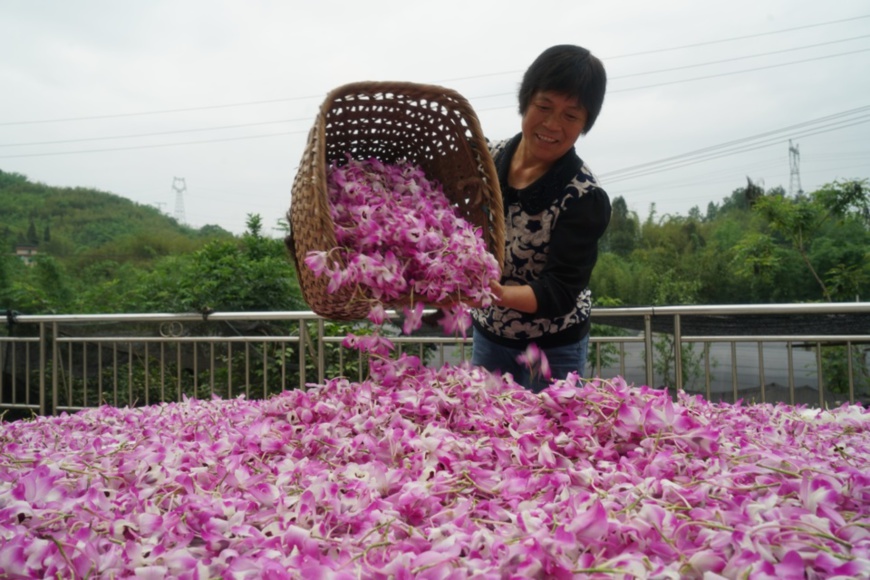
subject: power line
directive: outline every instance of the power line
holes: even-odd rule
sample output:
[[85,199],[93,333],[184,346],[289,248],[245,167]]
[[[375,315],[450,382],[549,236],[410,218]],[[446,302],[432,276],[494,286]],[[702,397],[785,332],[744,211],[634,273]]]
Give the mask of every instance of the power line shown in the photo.
[[[714,159],[764,148],[781,142],[781,138],[769,139],[751,146],[720,151],[714,151],[719,148],[730,146],[736,143],[747,141],[763,136],[782,132],[790,128],[802,126],[820,121],[816,120],[738,140],[673,157],[601,174],[602,179],[606,180],[608,184],[624,181],[672,170]],[[796,136],[805,137],[825,133],[865,123],[870,121],[870,114],[854,119],[841,121],[822,126],[811,132],[801,133]],[[134,146],[119,149],[127,150],[163,147],[186,144],[194,144],[249,139],[257,137],[242,137],[196,142],[158,145]],[[109,149],[37,154],[13,156],[0,156],[0,158],[9,157],[31,157],[77,153],[86,153],[115,151],[120,148]],[[257,136],[261,137],[272,137],[286,135],[293,132],[286,132]],[[845,112],[820,119],[830,119],[849,113]],[[694,155],[706,151],[710,153],[699,157]],[[655,166],[645,170],[637,170],[649,166]],[[855,110],[866,109],[870,107],[863,107]]]
[[[630,174],[625,174],[614,177],[607,178],[608,183],[612,183],[634,179],[641,177],[645,177],[649,175],[683,168],[692,165],[741,153],[749,152],[784,143],[781,137],[754,145],[732,150],[721,152],[693,159],[688,159]],[[860,124],[870,122],[870,116],[864,120],[844,126],[839,126],[807,133],[798,134],[794,137],[807,137],[826,133]],[[601,174],[603,179],[605,174]]]
[[731,147],[781,133],[785,133],[809,126],[816,125],[855,115],[862,115],[870,111],[870,104],[852,109],[791,125],[778,129],[768,131],[719,144],[698,149],[679,155],[640,164],[609,172],[608,175],[630,172],[647,167],[660,165],[664,162],[677,160]]
[[4,155],[0,155],[0,159],[53,156],[121,151],[144,149],[163,148],[184,145],[197,145],[221,142],[236,141],[275,137],[296,134],[309,133],[308,129],[304,130],[294,131],[228,138],[223,138],[206,140],[170,143],[122,147],[118,147],[103,149],[98,149],[26,154]]
[[870,51],[870,47],[857,50],[811,58],[765,66],[705,76],[658,83],[655,84],[609,91],[609,93],[614,93],[631,91],[683,83],[735,75],[750,72],[754,72],[792,65],[838,57]]
[[869,34],[860,36],[809,45],[805,45],[791,48],[747,55],[725,59],[675,67],[664,69],[660,69],[624,75],[609,77],[608,81],[633,77],[670,72],[706,66],[762,57],[809,49],[862,39],[870,37]]
[[197,111],[226,108],[249,106],[282,102],[313,99],[314,98],[322,98],[322,94],[309,96],[291,97],[275,99],[215,105],[182,108],[159,110],[131,113],[124,113],[107,115],[87,116],[29,121],[5,122],[0,123],[0,126],[9,126],[54,123],[118,118],[172,113]]
[[[870,51],[870,47],[853,51],[804,59],[760,67],[753,68],[688,78],[620,89],[608,89],[607,94],[611,94],[685,83],[736,75],[750,72],[754,72],[820,60]],[[516,103],[511,103],[513,104],[494,107],[484,108],[476,108],[478,112],[497,110],[516,107]],[[478,99],[508,96],[512,96],[516,93],[499,93],[475,97],[473,98]]]
[[[672,51],[737,41],[785,33],[794,31],[814,28],[869,18],[870,14],[848,18],[766,32],[727,38],[665,48],[647,50],[640,52],[609,56],[603,56],[602,59],[607,61]],[[441,83],[478,79],[497,76],[514,75],[524,72],[521,70],[512,70],[444,79],[434,82]]]
[[156,132],[126,135],[70,139],[39,142],[14,143],[10,144],[0,144],[0,147],[12,147],[48,145],[108,140],[137,138],[144,137],[160,136],[184,133],[204,132],[240,128],[277,124],[289,123],[303,121],[310,122],[310,117],[301,118],[240,124],[193,129],[188,129]]
[[[310,117],[300,117],[300,118],[230,125],[213,127],[156,132],[136,134],[60,140],[4,144],[0,144],[0,148],[9,147],[36,146],[121,139],[125,139],[211,131],[241,128],[306,121],[310,121]],[[613,77],[609,80],[623,79],[631,77],[648,75],[737,61],[829,45],[858,39],[869,38],[870,34],[822,43],[797,47],[781,50],[742,56],[729,59],[699,63],[666,69],[661,69]],[[514,93],[501,93],[497,94],[476,97],[472,99],[478,99],[512,95]],[[730,75],[759,69],[748,69],[724,74]],[[781,66],[800,63],[805,61],[798,61],[772,66]],[[689,82],[696,79],[684,79],[676,82]],[[636,87],[624,90],[637,90],[644,87]],[[700,78],[713,78],[717,75]],[[480,111],[492,110],[484,108]],[[610,92],[620,92],[618,89]],[[658,84],[649,86],[662,86]]]
[[[676,182],[670,181],[651,184],[647,183],[642,187],[607,187],[610,194],[623,196],[629,194],[634,202],[642,202],[644,198],[654,197],[656,201],[667,202],[676,200],[685,202],[695,200],[709,200],[709,193],[703,193],[692,195],[683,194],[668,196],[662,196],[661,191],[671,191],[690,187],[695,188],[706,185],[720,184],[729,177],[742,182],[747,175],[774,165],[782,165],[781,161],[761,165],[743,166],[733,169],[726,173],[722,172],[720,176],[714,179],[706,178],[698,178],[688,181],[684,180]],[[802,174],[821,174],[830,175],[832,171],[860,168],[865,169],[866,165],[850,165],[829,166],[823,169],[806,171],[802,170]],[[782,179],[785,179],[784,172],[780,171]]]
[[[779,143],[781,143],[784,137],[777,136],[749,145],[716,151],[697,156],[686,155],[674,157],[674,161],[670,162],[673,168],[681,167],[703,161],[707,161],[740,153],[744,153]],[[793,137],[809,137],[852,127],[870,122],[870,114],[853,120],[847,124],[843,121],[829,125],[825,125],[813,131],[798,133],[794,133]],[[631,179],[637,175],[647,175],[643,170],[634,172],[623,170],[616,170],[610,174],[611,178],[622,179]],[[643,165],[661,167],[668,164],[651,162]],[[612,173],[621,173],[621,175],[612,175]]]
[[[0,122],[0,126],[13,126],[35,124],[43,124],[82,121],[175,113],[259,105],[283,102],[323,98],[323,94],[292,97],[214,105],[158,110],[141,112],[104,115],[71,117],[41,120]],[[696,47],[730,42],[825,26],[863,19],[870,18],[870,14],[848,18],[753,34],[664,48],[607,57],[606,60],[613,60],[679,50]],[[441,80],[436,82],[441,83],[503,75],[508,74],[515,74],[521,71],[507,71],[502,73],[489,73]]]
[[[97,153],[115,151],[167,147],[179,145],[195,145],[219,142],[223,142],[307,133],[306,129],[302,130],[260,135],[160,144],[85,150],[26,154],[0,155],[0,159],[65,155],[68,154]],[[708,79],[796,64],[860,52],[870,51],[869,48],[850,52],[823,56],[762,67],[692,78],[625,89],[619,89],[608,91],[611,93],[649,88]],[[307,120],[302,118],[279,121],[245,124],[221,127],[163,132],[162,134],[173,134],[189,132],[205,131],[280,123]],[[161,133],[148,134],[66,140],[65,142],[105,140],[120,138],[131,138],[143,136],[153,136]],[[478,108],[477,112],[482,112],[514,107],[515,104],[484,108]],[[508,93],[489,95],[475,98],[485,98],[508,95]],[[13,145],[0,145],[0,147],[17,146]],[[36,145],[36,143],[22,145]]]
[[607,60],[611,60],[645,55],[710,45],[766,36],[806,29],[870,18],[870,14],[837,20],[801,26],[762,33],[758,33],[723,39],[707,41],[674,47],[650,50],[639,52],[607,57]]
[[[633,179],[685,167],[707,161],[737,154],[749,152],[783,143],[783,137],[774,137],[752,145],[712,152],[698,156],[687,154],[670,158],[672,161],[651,162],[643,164],[649,168],[632,171],[628,168],[600,174],[601,178],[609,184]],[[823,126],[815,130],[795,134],[793,138],[802,137],[807,137],[830,132],[870,122],[870,114],[850,121],[842,121]]]

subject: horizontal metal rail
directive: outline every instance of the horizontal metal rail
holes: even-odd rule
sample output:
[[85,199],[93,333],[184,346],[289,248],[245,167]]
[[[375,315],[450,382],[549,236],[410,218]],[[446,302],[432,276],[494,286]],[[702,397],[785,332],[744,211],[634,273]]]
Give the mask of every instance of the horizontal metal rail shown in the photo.
[[[327,321],[310,311],[295,312],[259,312],[79,314],[6,316],[6,335],[0,337],[0,410],[49,414],[101,405],[135,405],[177,401],[187,397],[262,397],[341,375],[362,381],[367,375],[367,357],[341,346],[348,331],[366,331],[366,325],[342,324],[337,333],[327,333]],[[733,401],[748,397],[752,400],[823,406],[870,399],[867,358],[870,330],[861,334],[803,334],[683,335],[684,316],[774,315],[788,316],[869,314],[870,303],[823,304],[680,306],[593,309],[593,322],[621,317],[633,319],[632,327],[644,329],[615,336],[594,335],[590,339],[590,376],[620,375],[630,382],[701,394],[707,398]],[[471,337],[434,335],[390,336],[398,353],[413,353],[431,365],[466,363],[471,353]],[[653,332],[653,320],[670,319],[670,333]],[[723,378],[716,369],[727,360],[728,373]],[[839,374],[827,376],[823,369],[830,366]]]

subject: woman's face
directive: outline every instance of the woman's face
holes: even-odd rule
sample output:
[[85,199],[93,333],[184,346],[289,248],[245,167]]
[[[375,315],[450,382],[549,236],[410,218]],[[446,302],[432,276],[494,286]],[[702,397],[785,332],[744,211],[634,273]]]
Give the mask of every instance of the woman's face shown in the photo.
[[538,91],[533,95],[523,116],[521,126],[525,150],[537,160],[551,165],[573,147],[586,125],[587,112],[577,99],[558,92],[546,91]]

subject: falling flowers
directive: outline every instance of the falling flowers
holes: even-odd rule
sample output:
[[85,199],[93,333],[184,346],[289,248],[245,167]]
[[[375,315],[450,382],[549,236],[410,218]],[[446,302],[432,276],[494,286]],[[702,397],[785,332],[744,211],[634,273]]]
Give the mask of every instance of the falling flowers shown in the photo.
[[379,324],[384,318],[384,305],[401,304],[407,320],[405,333],[420,327],[423,304],[443,304],[447,313],[446,327],[463,331],[468,327],[467,304],[488,304],[493,298],[489,282],[499,278],[498,262],[488,251],[481,233],[460,216],[437,182],[427,178],[422,169],[408,162],[383,163],[376,159],[356,160],[347,155],[344,163],[332,162],[327,169],[327,193],[338,246],[327,251],[309,252],[304,261],[316,276],[328,276],[327,291],[333,293],[345,286],[361,289],[356,295],[371,302],[370,319]]
[[67,415],[0,424],[0,575],[5,577],[280,578],[851,578],[870,576],[870,413],[855,405],[820,411],[777,405],[715,404],[646,387],[633,387],[618,378],[581,383],[574,374],[536,396],[511,381],[468,366],[425,367],[417,358],[404,355],[372,367],[372,377],[359,383],[340,378],[264,400],[195,400],[124,409],[104,407]]

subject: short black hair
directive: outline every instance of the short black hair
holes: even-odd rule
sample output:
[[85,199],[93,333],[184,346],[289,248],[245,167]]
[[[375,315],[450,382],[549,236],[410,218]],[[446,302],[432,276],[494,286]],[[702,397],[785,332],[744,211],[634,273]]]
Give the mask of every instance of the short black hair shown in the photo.
[[603,65],[599,59],[591,54],[590,50],[574,45],[556,45],[547,49],[537,57],[524,74],[519,91],[519,113],[524,115],[534,95],[540,91],[552,91],[566,94],[577,99],[586,110],[587,118],[583,133],[588,133],[600,113],[606,89],[606,73]]

